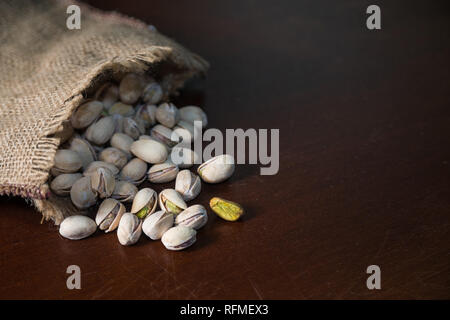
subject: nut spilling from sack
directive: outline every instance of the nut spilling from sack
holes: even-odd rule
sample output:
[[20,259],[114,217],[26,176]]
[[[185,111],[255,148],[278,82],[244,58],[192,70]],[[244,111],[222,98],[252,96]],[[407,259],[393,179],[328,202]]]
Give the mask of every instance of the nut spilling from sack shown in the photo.
[[[235,165],[233,157],[229,155],[219,155],[201,164],[197,171],[198,175],[189,170],[199,156],[185,144],[194,140],[194,121],[200,121],[203,128],[207,125],[207,117],[204,111],[196,106],[187,106],[179,109],[166,99],[169,95],[160,83],[149,76],[129,73],[118,83],[109,82],[102,85],[90,99],[86,101],[73,112],[71,119],[64,124],[64,130],[60,133],[61,147],[56,153],[51,174],[50,188],[54,194],[60,197],[68,197],[80,213],[65,219],[60,226],[60,234],[67,239],[78,240],[92,235],[97,228],[107,233],[117,230],[117,238],[122,245],[134,245],[143,233],[153,240],[160,240],[168,250],[182,250],[195,243],[197,231],[208,222],[207,209],[201,204],[186,205],[200,194],[202,182],[217,183],[225,181],[234,173]],[[222,219],[235,222],[244,212],[239,205],[230,202],[232,206],[212,201],[211,207]],[[174,182],[174,189],[165,189],[158,193],[150,187],[138,189],[143,182],[153,184]],[[170,155],[175,152],[182,155],[180,163],[174,164]],[[95,220],[88,217],[89,213],[96,213]]]

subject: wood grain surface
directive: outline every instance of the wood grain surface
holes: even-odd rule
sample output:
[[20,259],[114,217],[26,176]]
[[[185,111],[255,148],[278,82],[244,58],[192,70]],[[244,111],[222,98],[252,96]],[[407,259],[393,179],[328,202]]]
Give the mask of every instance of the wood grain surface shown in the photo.
[[[136,246],[122,247],[113,234],[96,233],[93,237],[80,241],[62,239],[51,222],[40,224],[41,217],[23,199],[0,197],[0,298],[53,299],[410,299],[450,299],[450,77],[450,7],[447,1],[376,1],[382,12],[382,30],[369,31],[366,27],[368,1],[132,1],[88,1],[98,8],[118,11],[141,19],[205,57],[212,64],[207,80],[189,85],[176,100],[177,105],[198,104],[208,112],[210,128],[280,128],[280,172],[273,176],[260,176],[258,165],[240,165],[229,182],[217,185],[205,185],[197,202],[206,205],[212,196],[220,196],[240,203],[248,210],[241,222],[225,222],[209,212],[210,221],[198,234],[198,243],[184,252],[172,252],[143,236]],[[66,267],[79,264],[82,272],[82,290],[67,290]],[[381,290],[368,290],[366,267],[377,264],[381,269]],[[158,192],[170,184],[154,187]]]

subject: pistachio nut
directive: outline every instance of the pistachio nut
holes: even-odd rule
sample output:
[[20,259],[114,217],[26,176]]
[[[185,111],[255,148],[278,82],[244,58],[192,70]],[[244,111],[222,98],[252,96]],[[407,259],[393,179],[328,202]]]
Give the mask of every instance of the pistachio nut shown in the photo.
[[143,90],[142,97],[143,101],[151,104],[155,104],[160,102],[163,96],[163,92],[162,88],[159,84],[155,82],[150,82],[152,83],[147,84]]
[[156,210],[157,204],[157,193],[153,189],[149,188],[142,189],[135,195],[132,206],[131,213],[136,214],[136,216],[143,219],[148,215],[152,214]]
[[83,129],[87,127],[93,123],[100,115],[103,110],[103,104],[99,101],[95,100],[91,100],[79,106],[71,116],[71,121],[73,128],[79,129]]
[[132,245],[136,243],[139,239],[142,233],[142,220],[138,218],[138,217],[131,213],[124,213],[120,220],[119,225],[117,231],[117,236],[120,243],[125,246]]
[[102,168],[97,168],[97,170],[91,174],[90,179],[91,177],[91,187],[92,191],[97,193],[99,197],[103,199],[111,196],[114,190],[115,186],[115,178],[112,172],[108,169],[100,167]]
[[175,190],[181,195],[184,201],[190,201],[196,198],[199,194],[201,190],[201,179],[195,174],[188,170],[183,170],[178,173],[176,179],[175,186]]
[[159,193],[159,204],[161,209],[167,212],[177,214],[181,212],[188,207],[187,206],[186,204],[179,193],[176,190],[172,189],[165,189]]
[[163,234],[161,240],[163,244],[168,250],[172,250],[176,251],[185,249],[195,243],[196,239],[196,232],[194,229],[181,225],[179,225],[171,228]]
[[183,169],[192,167],[194,164],[199,162],[199,157],[197,153],[193,150],[189,148],[185,147],[184,148],[181,144],[172,148],[170,156],[171,161],[178,165],[179,167]]
[[146,217],[143,223],[142,228],[143,232],[152,240],[159,240],[165,232],[173,226],[174,222],[174,215],[161,210],[154,213]]
[[87,237],[91,235],[95,232],[97,227],[94,221],[90,218],[85,216],[79,215],[74,215],[66,218],[62,221],[60,225],[59,232],[63,237],[72,240],[79,240]]
[[115,133],[112,137],[110,141],[111,146],[124,152],[127,156],[129,159],[131,156],[130,150],[131,144],[135,141],[131,137],[123,133]]
[[144,181],[146,177],[147,167],[147,163],[144,161],[138,158],[134,158],[126,164],[122,169],[119,177],[120,177],[121,180],[127,181],[133,184],[138,185],[142,183]]
[[51,173],[55,176],[65,173],[73,173],[79,170],[82,166],[82,161],[80,157],[77,152],[70,150],[64,149],[60,149],[56,151],[54,158],[54,166],[51,170]]
[[123,133],[127,134],[128,135],[134,139],[138,139],[140,135],[144,134],[145,132],[145,127],[144,123],[141,119],[137,118],[134,119],[129,117],[127,117],[123,119]]
[[140,118],[143,122],[146,128],[148,128],[156,124],[156,111],[157,107],[156,106],[151,104],[146,103],[139,105],[136,109],[135,119],[136,118]]
[[156,111],[156,118],[158,122],[167,127],[170,128],[174,127],[178,122],[180,120],[178,108],[173,104],[171,103],[161,103],[163,104],[159,105]]
[[113,114],[112,117],[113,117],[114,125],[114,133],[123,133],[124,122],[124,118],[122,115],[118,114]]
[[97,90],[95,95],[94,98],[102,102],[105,109],[108,110],[119,98],[119,90],[118,86],[110,82],[106,82]]
[[143,80],[142,76],[134,73],[129,73],[123,77],[120,83],[119,87],[119,91],[120,99],[123,103],[130,104],[134,104],[138,100],[142,93],[143,89]]
[[179,109],[180,119],[193,124],[195,120],[196,121],[201,121],[202,123],[202,127],[204,128],[206,127],[208,122],[206,113],[200,108],[196,106],[186,106]]
[[113,164],[113,165],[119,169],[123,168],[126,164],[128,161],[127,155],[122,151],[116,148],[112,147],[109,147],[105,149],[99,154],[99,160],[104,162]]
[[94,162],[90,163],[83,173],[84,176],[89,176],[97,170],[97,168],[105,168],[111,171],[111,173],[115,176],[117,176],[119,173],[119,169],[113,165],[113,164],[101,161],[92,161]]
[[115,122],[113,116],[108,116],[102,118],[95,122],[90,125],[86,131],[85,136],[86,134],[86,139],[93,143],[98,145],[102,145],[109,141],[113,134],[115,129]]
[[120,202],[114,199],[108,198],[103,201],[100,206],[97,212],[96,216],[95,221],[100,230],[104,230],[107,233],[112,231],[116,229],[122,216],[125,212],[125,206]]
[[229,178],[233,174],[235,169],[234,158],[230,155],[224,154],[226,155],[220,155],[210,159],[199,166],[197,171],[202,180],[208,183],[219,183],[224,181]]
[[82,178],[82,174],[78,173],[74,173],[70,174],[63,174],[59,175],[53,179],[50,185],[51,190],[57,195],[62,196],[66,196],[70,195],[70,191],[74,183],[81,178]]
[[183,140],[181,142],[188,144],[192,142],[194,138],[194,128],[193,124],[183,120],[182,120],[178,122],[178,124],[174,127],[173,131]]
[[137,187],[129,182],[125,181],[116,181],[114,190],[112,196],[111,194],[111,198],[115,199],[121,202],[132,202],[134,198],[138,191]]
[[166,162],[160,164],[156,164],[151,167],[148,172],[148,179],[150,182],[157,183],[164,183],[172,181],[175,179],[179,171],[178,167],[170,161],[166,161]]
[[160,142],[148,139],[141,139],[133,142],[130,148],[131,153],[142,160],[148,163],[154,164],[163,162],[167,159],[168,153],[166,147]]
[[76,181],[73,185],[70,191],[70,195],[72,203],[79,209],[83,210],[95,205],[96,201],[96,193],[92,190],[91,183],[91,179],[88,175],[88,177],[83,177]]
[[172,130],[162,125],[157,125],[152,128],[150,133],[153,138],[161,142],[171,148],[176,145],[180,142],[180,136]]
[[116,102],[110,107],[108,111],[109,115],[113,115],[116,114],[120,115],[124,117],[133,116],[135,111],[132,105],[123,103],[121,102]]
[[215,197],[210,200],[210,206],[213,211],[220,217],[225,220],[230,221],[235,221],[239,219],[244,213],[242,206],[237,203],[217,197]]
[[85,169],[89,166],[89,164],[97,160],[96,152],[95,151],[90,143],[86,140],[79,137],[73,137],[70,143],[70,150],[77,152],[82,162],[82,166],[84,170]]
[[60,144],[62,144],[69,140],[73,135],[74,134],[74,130],[73,128],[70,120],[67,120],[63,121],[60,127],[57,131],[54,136],[60,139]]
[[208,222],[208,217],[206,209],[203,205],[198,204],[189,207],[176,216],[175,223],[177,225],[181,225],[192,228],[197,230],[204,226]]

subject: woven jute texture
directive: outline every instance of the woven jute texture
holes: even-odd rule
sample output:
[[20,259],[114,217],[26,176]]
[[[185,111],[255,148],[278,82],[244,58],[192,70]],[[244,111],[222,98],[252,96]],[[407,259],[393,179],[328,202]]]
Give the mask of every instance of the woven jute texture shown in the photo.
[[66,25],[67,7],[75,1],[50,1],[0,0],[0,194],[18,196],[33,199],[35,206],[46,219],[50,218],[57,224],[67,215],[73,214],[74,210],[69,201],[51,196],[46,183],[55,153],[59,145],[59,139],[53,135],[61,130],[63,121],[69,118],[72,112],[97,85],[111,78],[119,77],[128,71],[141,73],[164,64],[171,65],[172,74],[170,88],[176,91],[189,77],[206,72],[209,63],[140,21],[114,13],[105,13],[77,2],[81,9],[81,30],[69,30]]

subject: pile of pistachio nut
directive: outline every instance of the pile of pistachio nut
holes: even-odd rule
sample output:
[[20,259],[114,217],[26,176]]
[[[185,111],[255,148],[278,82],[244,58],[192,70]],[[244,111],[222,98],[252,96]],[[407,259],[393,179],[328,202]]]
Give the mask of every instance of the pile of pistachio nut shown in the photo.
[[[50,189],[56,196],[69,197],[80,214],[69,216],[61,222],[59,232],[63,237],[73,240],[83,239],[93,234],[98,228],[105,232],[117,231],[117,238],[122,245],[131,245],[137,243],[143,231],[151,240],[160,240],[168,250],[182,250],[195,243],[197,230],[207,224],[208,216],[206,208],[201,204],[186,205],[200,194],[202,181],[209,183],[223,182],[235,172],[234,158],[226,154],[213,157],[199,166],[196,174],[189,170],[199,157],[190,147],[194,134],[194,121],[200,121],[203,128],[207,125],[207,117],[204,111],[196,106],[186,106],[179,109],[167,100],[168,95],[161,84],[148,75],[130,73],[125,75],[119,83],[107,82],[98,89],[92,98],[87,100],[74,111],[70,119],[63,124],[63,130],[57,134],[61,139],[61,146],[56,153],[50,179]],[[210,200],[210,208],[225,220],[236,221],[244,212],[240,204],[216,197]],[[146,180],[155,184],[175,181],[174,189],[164,189],[159,194],[150,187],[137,189]],[[89,212],[95,214],[95,221],[89,217]],[[176,153],[177,165],[172,161]]]

